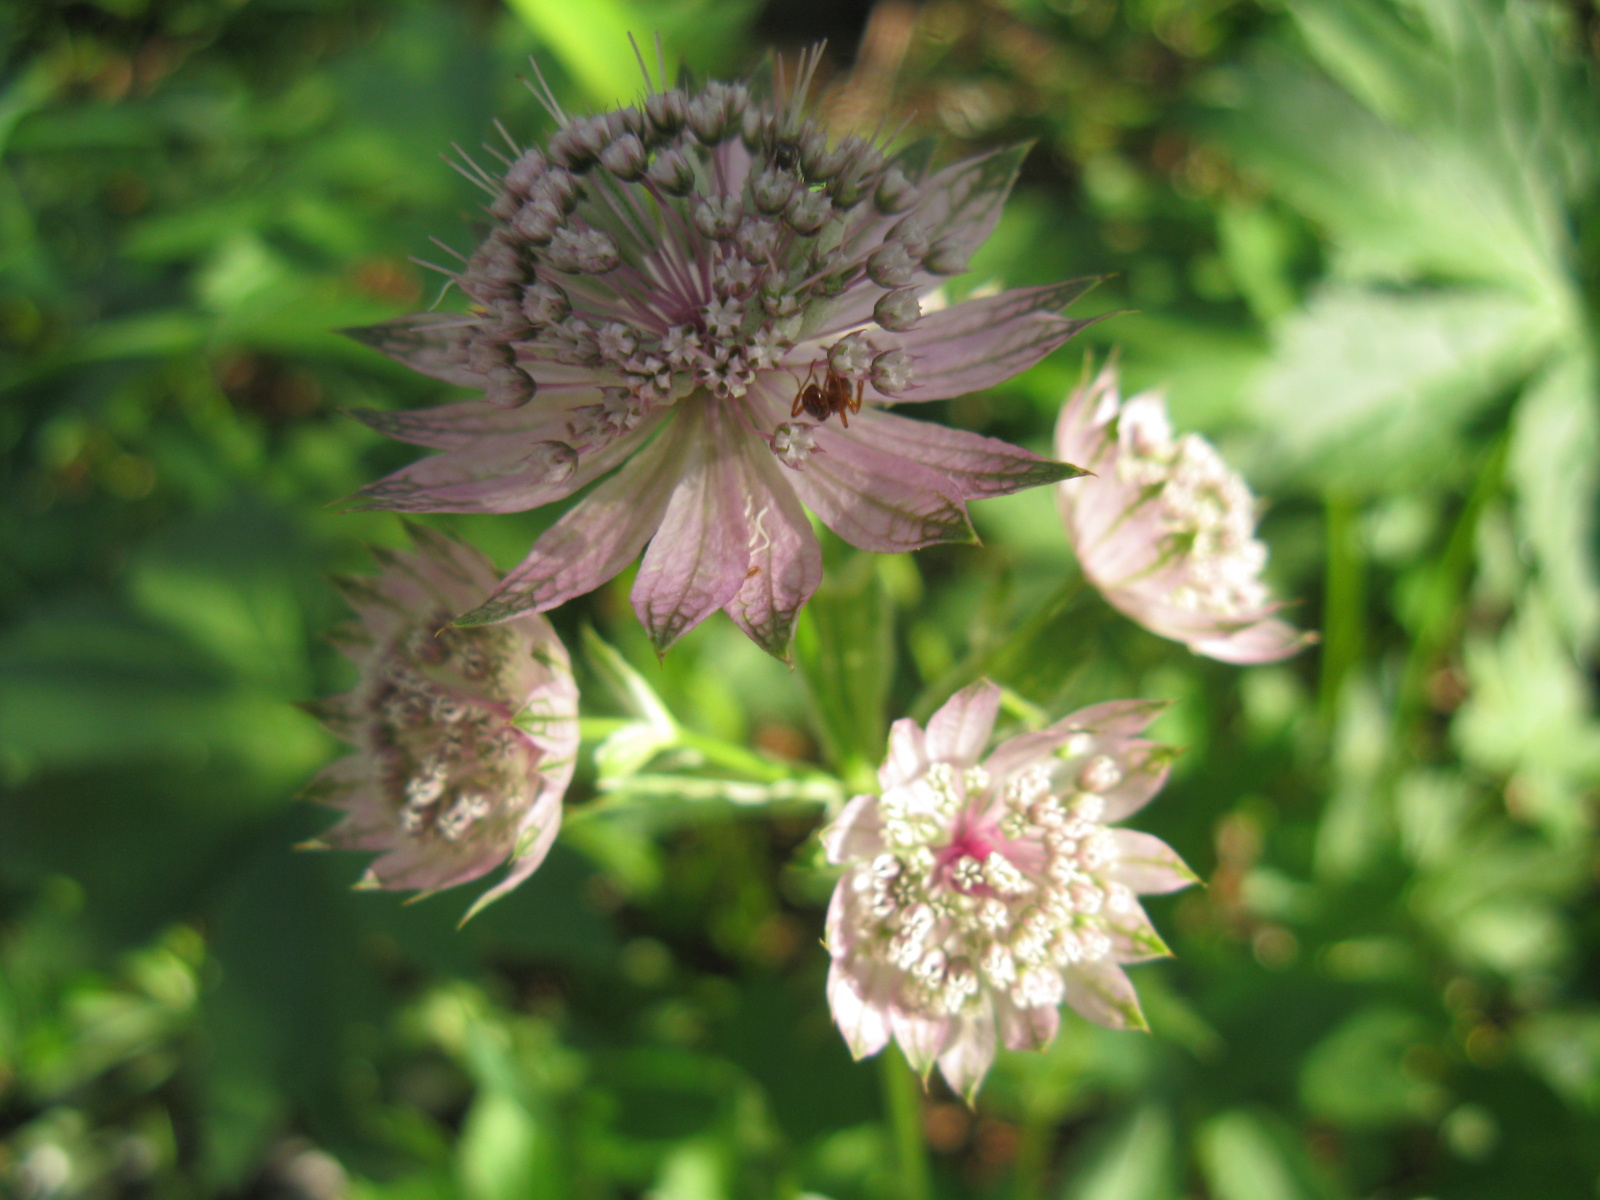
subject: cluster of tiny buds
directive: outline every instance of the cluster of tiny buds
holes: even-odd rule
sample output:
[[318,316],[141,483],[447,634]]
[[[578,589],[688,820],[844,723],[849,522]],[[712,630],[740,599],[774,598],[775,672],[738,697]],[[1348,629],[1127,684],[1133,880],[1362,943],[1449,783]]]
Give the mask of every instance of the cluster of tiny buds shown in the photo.
[[[1113,952],[1112,930],[1139,907],[1134,895],[1125,885],[1103,878],[1118,856],[1116,842],[1104,824],[1104,793],[1121,782],[1122,772],[1112,757],[1091,753],[1074,772],[1065,795],[1055,792],[1056,771],[1039,764],[1014,774],[998,790],[981,766],[958,773],[947,763],[934,763],[912,784],[888,791],[879,801],[887,849],[857,873],[852,885],[861,894],[861,932],[875,953],[906,975],[909,1001],[931,1017],[959,1014],[987,987],[1022,1008],[1059,1005],[1064,996],[1063,969],[1108,958]],[[1074,736],[1059,756],[1083,759],[1095,742],[1087,733]]]
[[371,744],[382,763],[382,783],[400,831],[413,838],[440,838],[453,844],[468,838],[479,821],[513,809],[528,798],[527,749],[525,737],[508,723],[506,707],[494,699],[514,646],[515,636],[500,627],[454,628],[443,613],[435,623],[394,644],[381,663],[378,680],[367,699]]
[[[697,90],[654,91],[637,106],[564,121],[545,149],[522,149],[499,178],[479,171],[496,224],[454,279],[480,310],[458,330],[453,352],[484,380],[488,402],[512,408],[532,399],[536,382],[521,364],[533,358],[586,367],[608,383],[604,403],[574,414],[569,448],[578,455],[633,427],[651,410],[700,389],[725,400],[744,396],[758,372],[774,368],[802,335],[809,313],[852,289],[872,289],[875,326],[892,334],[911,330],[922,316],[919,295],[931,276],[965,269],[958,241],[931,241],[908,212],[921,198],[917,184],[870,142],[850,135],[833,142],[792,104],[757,101],[743,85],[711,83]],[[861,330],[827,349],[827,368],[842,379],[894,395],[912,384],[911,356]],[[790,467],[805,453],[793,434],[773,451]],[[551,469],[561,469],[568,457],[557,452]]]
[[1203,437],[1190,433],[1174,440],[1164,419],[1135,420],[1127,432],[1117,470],[1119,480],[1149,491],[1156,498],[1169,549],[1182,565],[1181,580],[1169,595],[1174,604],[1193,611],[1228,614],[1258,608],[1267,602],[1269,593],[1258,577],[1267,560],[1267,547],[1255,537],[1256,505],[1248,486]]

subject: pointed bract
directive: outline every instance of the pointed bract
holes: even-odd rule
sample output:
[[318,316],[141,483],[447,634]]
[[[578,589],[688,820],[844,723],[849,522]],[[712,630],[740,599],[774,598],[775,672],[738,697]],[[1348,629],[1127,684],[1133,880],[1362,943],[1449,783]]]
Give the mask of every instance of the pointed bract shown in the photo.
[[971,1102],[1001,1043],[1012,1049],[1040,1049],[1054,1038],[1063,1001],[1091,1020],[1118,1028],[1143,1028],[1136,995],[1120,966],[1168,953],[1137,900],[1138,893],[1175,890],[1195,879],[1169,849],[1151,835],[1107,827],[1113,811],[1163,781],[1169,754],[1137,736],[1161,706],[1131,701],[1101,705],[1072,714],[1046,730],[1013,738],[982,757],[998,713],[1000,689],[984,680],[953,696],[930,720],[926,732],[905,719],[895,724],[881,778],[883,794],[857,796],[820,835],[828,860],[845,868],[830,903],[826,941],[832,960],[828,995],[835,1019],[857,1058],[876,1051],[892,1036],[924,1076],[936,1062],[951,1087]]
[[882,405],[952,396],[1005,381],[1055,349],[1087,323],[1060,314],[1092,281],[1024,289],[941,307],[933,295],[993,231],[1027,147],[1006,147],[929,173],[926,147],[889,156],[863,138],[830,139],[823,125],[805,114],[806,67],[776,74],[781,86],[690,84],[648,94],[641,105],[585,118],[564,115],[545,148],[518,151],[501,175],[473,168],[491,194],[489,231],[452,279],[470,312],[418,314],[348,333],[420,373],[483,393],[483,399],[408,413],[362,412],[357,417],[385,434],[442,452],[362,489],[356,503],[401,511],[508,512],[564,501],[592,484],[596,490],[555,524],[490,601],[462,616],[472,626],[544,610],[604,583],[645,551],[634,603],[660,651],[720,606],[767,652],[786,657],[798,612],[818,586],[822,559],[801,504],[859,548],[891,552],[974,539],[965,501],[1057,481],[1077,471],[998,441],[882,414]]
[[544,617],[531,614],[488,629],[455,629],[449,619],[495,586],[496,571],[478,551],[432,531],[412,526],[415,551],[375,551],[383,570],[350,590],[363,636],[346,644],[361,673],[355,690],[316,706],[336,733],[354,746],[354,752],[329,765],[307,789],[307,796],[344,811],[344,819],[318,840],[318,847],[378,853],[359,886],[432,892],[477,878],[507,863],[506,876],[475,903],[468,916],[523,881],[544,860],[560,826],[562,799],[574,767],[578,742],[577,695],[565,649]]
[[1278,608],[1259,579],[1268,552],[1255,535],[1255,504],[1247,486],[1204,439],[1192,433],[1175,439],[1160,395],[1149,392],[1121,400],[1116,367],[1110,363],[1068,397],[1057,422],[1056,450],[1095,472],[1095,477],[1060,484],[1057,494],[1063,519],[1085,575],[1111,604],[1150,631],[1186,644],[1196,653],[1239,665],[1284,659],[1316,639],[1273,616]]

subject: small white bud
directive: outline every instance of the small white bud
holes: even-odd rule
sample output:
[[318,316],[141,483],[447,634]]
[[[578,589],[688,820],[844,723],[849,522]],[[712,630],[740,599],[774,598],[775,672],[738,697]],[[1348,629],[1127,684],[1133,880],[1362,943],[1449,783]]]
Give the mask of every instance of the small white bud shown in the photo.
[[692,214],[692,220],[697,230],[705,237],[717,240],[723,240],[733,237],[738,228],[742,212],[741,204],[737,197],[727,196],[710,196],[697,199]]
[[887,288],[898,288],[910,283],[917,273],[917,263],[908,252],[905,246],[897,241],[890,241],[880,246],[869,255],[867,261],[867,273],[874,283]]
[[653,93],[646,97],[644,104],[645,115],[653,129],[663,137],[669,137],[683,128],[687,118],[687,99],[682,91],[675,89],[669,91]]
[[528,403],[534,396],[536,389],[535,381],[522,369],[510,363],[501,363],[491,368],[485,375],[485,399],[489,404],[502,408],[516,408]]
[[647,152],[641,139],[632,132],[624,134],[613,142],[600,155],[601,164],[624,181],[638,180],[643,174],[648,160]]
[[906,390],[912,383],[914,376],[913,358],[905,350],[895,349],[879,354],[871,362],[871,377],[873,386],[884,395],[896,395]]
[[1114,759],[1106,755],[1098,755],[1085,764],[1078,774],[1077,785],[1081,790],[1091,793],[1102,793],[1115,787],[1122,780],[1122,773]]
[[508,190],[525,197],[529,194],[533,186],[544,174],[548,168],[548,161],[543,153],[537,149],[530,149],[523,152],[511,165],[506,172],[505,183]]
[[565,319],[571,312],[570,302],[564,291],[555,285],[545,281],[535,283],[524,292],[522,303],[524,315],[536,326],[554,325]]
[[832,202],[824,192],[797,188],[791,196],[785,218],[790,227],[803,236],[810,237],[818,233],[832,212]]
[[952,275],[964,272],[968,265],[968,254],[953,238],[944,238],[933,243],[927,254],[923,256],[923,265],[930,272],[943,275]]
[[670,194],[680,196],[687,195],[695,186],[695,172],[693,166],[682,152],[675,148],[669,148],[657,156],[646,171],[647,178]]
[[874,320],[886,330],[901,332],[911,329],[922,316],[917,288],[906,287],[888,291],[878,300],[874,308]]
[[541,482],[556,483],[565,481],[572,475],[578,462],[578,452],[569,444],[559,441],[546,441],[535,444],[528,455],[523,459],[523,463],[534,471]]
[[829,364],[834,372],[852,381],[865,378],[869,372],[873,359],[873,347],[860,332],[848,335],[832,346],[828,352]]
[[902,212],[914,205],[919,197],[918,189],[910,181],[898,165],[891,165],[881,179],[874,195],[874,203],[880,212],[890,214]]
[[758,210],[767,215],[775,215],[785,210],[796,187],[796,180],[789,173],[766,167],[750,180],[750,190],[753,201]]

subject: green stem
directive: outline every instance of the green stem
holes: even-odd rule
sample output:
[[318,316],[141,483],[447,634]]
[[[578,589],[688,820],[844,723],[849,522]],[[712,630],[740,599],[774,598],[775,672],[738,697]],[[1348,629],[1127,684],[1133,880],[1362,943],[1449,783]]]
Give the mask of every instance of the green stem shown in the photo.
[[[805,764],[785,762],[713,736],[702,734],[675,724],[672,730],[674,746],[694,750],[709,764],[740,773],[763,783],[775,783],[803,776],[809,778],[820,774],[815,768]],[[580,719],[580,735],[585,742],[597,742],[624,728],[638,723],[637,719],[584,717]]]
[[1416,628],[1402,674],[1395,716],[1395,734],[1403,736],[1426,706],[1428,674],[1459,632],[1464,613],[1463,597],[1475,558],[1476,537],[1482,512],[1501,489],[1509,436],[1503,433],[1487,450],[1474,485],[1453,528],[1443,554],[1434,566],[1425,604]]
[[1011,659],[1027,650],[1033,641],[1070,610],[1084,589],[1084,576],[1075,572],[1005,637],[987,645],[974,647],[963,660],[925,688],[910,708],[909,715],[923,724],[941,704],[961,688],[1008,665]]
[[1053,1123],[1034,1106],[1030,1106],[1022,1128],[1014,1169],[1013,1200],[1041,1200],[1044,1194],[1045,1174],[1049,1164],[1047,1152]]
[[898,1200],[931,1200],[932,1192],[921,1117],[922,1086],[896,1044],[890,1043],[881,1056],[882,1082],[898,1170]]
[[1321,666],[1318,703],[1324,721],[1331,724],[1335,717],[1342,683],[1363,656],[1366,578],[1357,525],[1358,507],[1347,498],[1330,494],[1326,499],[1326,545]]

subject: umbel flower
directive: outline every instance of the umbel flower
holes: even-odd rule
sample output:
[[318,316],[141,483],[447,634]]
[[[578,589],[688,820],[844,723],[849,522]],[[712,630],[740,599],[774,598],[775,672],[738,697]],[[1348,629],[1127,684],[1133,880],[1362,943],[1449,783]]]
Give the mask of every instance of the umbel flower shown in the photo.
[[1265,545],[1255,537],[1256,505],[1248,486],[1203,437],[1191,433],[1175,439],[1161,394],[1148,391],[1122,401],[1115,364],[1109,364],[1070,394],[1059,416],[1055,448],[1098,475],[1077,488],[1058,488],[1058,500],[1067,532],[1087,578],[1116,608],[1152,632],[1187,644],[1194,652],[1226,662],[1244,664],[1276,661],[1294,653],[1315,639],[1272,615],[1279,609],[1259,577],[1268,555]]
[[577,118],[543,96],[560,128],[543,148],[515,148],[503,174],[465,167],[489,196],[490,231],[452,278],[473,305],[469,314],[411,316],[353,334],[419,372],[484,393],[483,398],[424,410],[357,414],[380,432],[441,451],[361,490],[366,505],[402,511],[509,512],[547,505],[601,482],[544,533],[488,600],[457,618],[470,626],[552,608],[618,574],[645,549],[631,599],[659,652],[719,607],[768,652],[786,656],[796,614],[820,582],[821,556],[805,508],[854,546],[884,552],[973,539],[966,503],[1082,473],[997,440],[888,413],[884,405],[945,399],[999,383],[1036,362],[1090,322],[1060,315],[1093,281],[1020,289],[935,309],[931,296],[992,232],[1025,148],[1002,149],[931,172],[925,145],[891,156],[854,135],[832,141],[802,107],[819,51],[774,88],[720,83],[650,90],[637,105]]
[[1178,890],[1196,879],[1167,846],[1149,834],[1107,827],[1140,809],[1165,782],[1171,752],[1137,736],[1161,709],[1159,702],[1121,701],[1084,709],[1039,732],[1020,734],[983,756],[996,717],[1001,689],[984,680],[952,696],[923,729],[907,718],[895,723],[879,778],[883,794],[856,796],[821,836],[830,862],[846,866],[828,908],[827,943],[832,959],[827,992],[833,1015],[856,1058],[876,1053],[893,1037],[924,1077],[935,1062],[953,1089],[972,1100],[1001,1043],[1012,1049],[1042,1048],[1053,1039],[1063,1001],[1092,1021],[1112,1027],[1145,1027],[1135,993],[1120,965],[1168,954],[1135,896]]
[[354,752],[326,767],[307,791],[311,797],[345,811],[345,819],[312,845],[379,852],[358,887],[435,891],[477,878],[509,860],[508,874],[472,906],[475,912],[521,883],[543,861],[560,827],[562,798],[572,774],[578,742],[577,695],[566,650],[544,616],[529,613],[498,626],[464,629],[450,625],[452,615],[476,602],[496,584],[498,574],[480,552],[434,532],[412,527],[414,552],[376,551],[382,572],[340,581],[358,619],[338,639],[361,673],[356,689],[311,707],[333,733],[354,746]]

